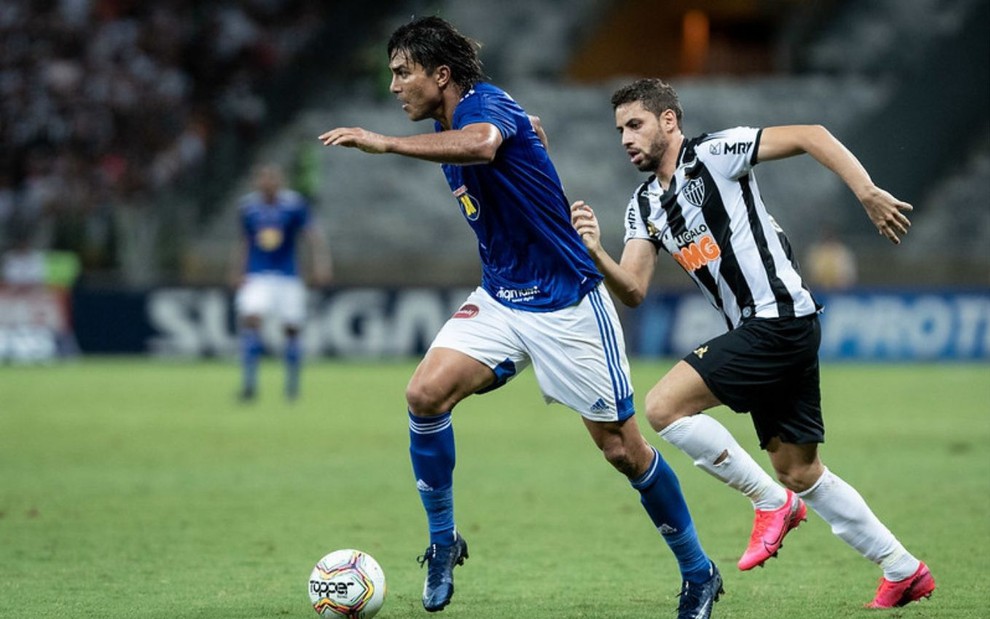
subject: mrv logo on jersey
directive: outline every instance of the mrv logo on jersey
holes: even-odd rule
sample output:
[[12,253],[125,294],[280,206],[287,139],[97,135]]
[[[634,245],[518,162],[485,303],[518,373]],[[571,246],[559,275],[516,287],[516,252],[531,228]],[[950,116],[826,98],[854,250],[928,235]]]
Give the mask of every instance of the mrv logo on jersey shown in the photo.
[[728,155],[732,154],[735,155],[748,153],[754,143],[750,141],[730,143],[718,141],[720,142],[714,142],[709,146],[709,150],[712,155]]

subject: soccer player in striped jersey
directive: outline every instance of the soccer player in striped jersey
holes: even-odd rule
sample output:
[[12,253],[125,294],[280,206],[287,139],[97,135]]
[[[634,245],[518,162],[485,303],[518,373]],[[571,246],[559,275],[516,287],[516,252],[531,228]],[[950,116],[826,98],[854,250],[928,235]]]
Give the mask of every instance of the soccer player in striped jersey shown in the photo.
[[300,194],[285,187],[282,169],[273,163],[256,166],[253,172],[254,191],[243,197],[239,205],[239,221],[243,239],[236,247],[231,277],[237,287],[235,305],[238,316],[242,371],[242,386],[238,397],[247,403],[257,396],[257,373],[259,360],[263,350],[261,331],[263,319],[269,317],[280,320],[284,332],[285,396],[293,401],[299,394],[299,379],[302,356],[300,333],[305,318],[306,288],[298,267],[299,239],[307,243],[312,263],[312,278],[314,285],[321,286],[328,284],[332,274],[331,258],[322,229],[311,212],[309,204]]
[[453,595],[453,568],[467,559],[467,545],[455,526],[453,497],[454,441],[451,413],[455,406],[470,395],[496,389],[531,364],[546,402],[559,402],[579,413],[592,438],[609,463],[629,478],[651,520],[676,556],[682,576],[679,618],[707,619],[722,588],[720,573],[701,547],[675,474],[642,435],[633,417],[632,392],[621,327],[599,273],[570,222],[569,205],[537,123],[504,91],[484,80],[476,44],[438,17],[425,17],[399,27],[388,42],[391,89],[412,121],[434,119],[434,133],[400,137],[385,136],[359,128],[335,128],[319,136],[323,144],[356,148],[369,153],[393,153],[440,163],[460,213],[478,237],[483,281],[440,331],[406,387],[412,466],[428,522],[430,543],[420,562],[429,564],[423,594],[423,607],[430,612],[443,610]]
[[[670,254],[724,318],[728,332],[700,345],[669,371],[646,396],[647,419],[660,436],[689,455],[698,467],[747,496],[755,507],[755,520],[750,542],[737,567],[751,570],[776,554],[785,535],[805,519],[808,505],[830,524],[833,532],[884,571],[872,608],[898,607],[930,595],[936,586],[927,566],[909,553],[873,513],[857,491],[822,464],[817,447],[824,439],[819,380],[820,307],[804,284],[785,235],[766,210],[752,169],[758,163],[807,153],[838,176],[852,189],[881,235],[897,245],[911,224],[905,215],[912,207],[876,186],[858,160],[822,126],[739,127],[686,139],[681,130],[682,110],[675,90],[659,79],[641,79],[616,91],[612,98],[618,132],[631,164],[652,176],[637,189],[628,205],[624,249],[618,263],[601,246],[599,224],[590,206],[581,201],[572,204],[572,221],[611,291],[626,305],[637,306],[646,295],[660,249]],[[762,449],[766,450],[782,488],[757,464],[716,419],[701,412],[721,404],[751,415]]]

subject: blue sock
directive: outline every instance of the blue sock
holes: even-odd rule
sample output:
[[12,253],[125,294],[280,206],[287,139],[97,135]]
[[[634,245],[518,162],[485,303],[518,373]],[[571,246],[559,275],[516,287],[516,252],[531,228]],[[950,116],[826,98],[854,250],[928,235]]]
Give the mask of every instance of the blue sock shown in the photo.
[[255,391],[257,383],[257,372],[259,360],[262,351],[262,347],[259,333],[257,329],[249,328],[242,328],[240,335],[241,358],[243,373],[243,385],[246,390]]
[[700,583],[706,582],[711,576],[711,562],[702,548],[676,476],[673,471],[654,447],[654,458],[650,466],[642,476],[631,481],[632,486],[641,493],[641,501],[651,519],[676,557],[683,579],[691,582]]
[[453,502],[453,471],[455,464],[455,447],[450,412],[430,417],[418,417],[409,412],[410,440],[410,453],[418,490],[427,515],[431,544],[449,545],[453,542],[455,533]]
[[300,370],[302,354],[300,341],[300,337],[297,335],[291,335],[286,337],[284,354],[284,358],[286,366],[286,380],[285,387],[286,395],[290,397],[294,397],[298,395]]

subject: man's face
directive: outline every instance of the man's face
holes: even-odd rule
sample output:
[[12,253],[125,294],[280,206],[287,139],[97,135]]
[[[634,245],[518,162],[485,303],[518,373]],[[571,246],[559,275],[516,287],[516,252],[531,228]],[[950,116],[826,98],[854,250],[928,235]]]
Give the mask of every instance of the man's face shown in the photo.
[[639,170],[645,172],[657,172],[662,158],[669,145],[669,140],[661,128],[660,119],[645,108],[641,102],[635,101],[617,106],[615,110],[616,127],[620,134],[622,145],[625,149],[631,163]]
[[264,166],[256,171],[255,184],[258,191],[269,201],[273,200],[281,188],[283,182],[281,172],[276,168],[272,166]]
[[395,94],[402,104],[402,108],[413,122],[429,118],[437,118],[440,113],[442,100],[442,92],[436,78],[436,72],[428,74],[423,66],[411,60],[404,50],[397,50],[390,59],[389,67],[392,73],[390,91]]

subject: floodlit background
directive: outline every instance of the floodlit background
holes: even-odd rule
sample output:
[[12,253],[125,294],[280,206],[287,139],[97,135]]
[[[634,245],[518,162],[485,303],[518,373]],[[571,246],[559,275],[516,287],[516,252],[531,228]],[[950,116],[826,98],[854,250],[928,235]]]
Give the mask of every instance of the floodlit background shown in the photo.
[[[762,0],[681,2],[658,0],[567,0],[483,2],[260,0],[222,3],[52,0],[45,2],[5,2],[0,11],[0,220],[4,247],[27,235],[40,247],[74,252],[81,262],[83,285],[222,284],[230,242],[236,237],[231,213],[252,162],[274,160],[296,169],[295,183],[314,193],[338,260],[338,284],[474,284],[478,278],[474,239],[457,216],[441,176],[433,164],[319,148],[315,135],[333,126],[358,123],[374,130],[403,134],[433,130],[429,123],[410,124],[387,90],[385,43],[392,29],[411,16],[438,13],[484,44],[482,55],[488,74],[545,123],[569,197],[587,199],[609,215],[610,248],[621,249],[621,210],[641,175],[628,164],[615,136],[608,99],[615,87],[638,76],[659,76],[673,83],[682,96],[687,136],[737,125],[824,123],[860,157],[880,185],[916,206],[910,241],[896,250],[881,242],[842,183],[807,158],[756,169],[772,210],[797,247],[806,251],[826,231],[840,235],[857,255],[861,284],[987,285],[990,238],[990,59],[986,1],[881,0],[868,2]],[[659,275],[677,286],[688,281],[670,267]]]
[[[255,162],[278,162],[290,170],[291,185],[311,196],[329,238],[336,267],[334,287],[314,292],[306,342],[310,354],[341,357],[415,355],[479,276],[476,245],[434,163],[321,147],[315,136],[333,126],[356,125],[393,135],[432,131],[431,123],[410,124],[389,92],[384,44],[394,27],[414,16],[438,13],[481,42],[486,72],[543,122],[568,196],[593,203],[601,216],[607,249],[621,253],[622,211],[643,175],[629,165],[616,137],[609,97],[615,88],[639,76],[660,76],[678,88],[685,111],[686,136],[741,125],[822,123],[859,156],[880,186],[916,206],[908,239],[896,249],[877,235],[854,197],[838,179],[807,156],[760,166],[755,170],[772,213],[788,234],[814,292],[832,307],[832,340],[826,327],[825,358],[914,359],[988,359],[990,296],[990,10],[985,0],[880,0],[873,2],[766,0],[545,0],[398,2],[271,0],[207,3],[182,1],[54,0],[4,3],[0,11],[0,246],[4,253],[42,251],[46,281],[68,299],[0,292],[0,358],[22,360],[69,353],[148,353],[186,356],[229,355],[235,346],[228,277],[232,244],[238,241],[235,201],[249,189],[248,172]],[[679,267],[663,256],[653,289],[673,297],[654,297],[641,311],[622,315],[633,355],[677,356],[721,326],[713,311],[702,308]],[[64,333],[54,341],[25,328],[25,323]]]

